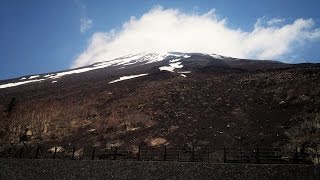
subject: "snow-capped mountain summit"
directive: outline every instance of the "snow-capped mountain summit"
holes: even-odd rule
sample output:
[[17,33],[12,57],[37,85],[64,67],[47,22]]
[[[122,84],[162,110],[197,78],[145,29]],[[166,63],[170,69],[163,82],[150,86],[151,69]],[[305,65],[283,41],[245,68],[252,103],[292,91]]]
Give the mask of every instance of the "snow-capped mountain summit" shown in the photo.
[[[124,69],[130,67],[134,67],[161,62],[163,62],[163,66],[158,68],[161,71],[168,71],[172,72],[176,69],[180,69],[183,67],[182,62],[183,60],[199,54],[191,53],[185,53],[170,52],[166,53],[144,53],[128,55],[114,59],[100,62],[87,66],[75,69],[69,70],[53,73],[34,75],[22,77],[17,81],[16,79],[8,83],[0,83],[0,89],[12,87],[32,83],[45,81],[49,81],[52,83],[58,83],[57,79],[61,78],[68,75],[83,73],[104,68],[113,68]],[[206,56],[211,57],[217,59],[225,59],[226,57],[214,54],[201,54],[201,56]]]

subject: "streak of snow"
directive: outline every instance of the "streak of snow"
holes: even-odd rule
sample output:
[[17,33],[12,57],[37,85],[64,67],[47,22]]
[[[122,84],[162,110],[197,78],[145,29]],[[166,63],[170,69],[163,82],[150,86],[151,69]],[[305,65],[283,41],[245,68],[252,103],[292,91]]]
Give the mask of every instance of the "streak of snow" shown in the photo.
[[151,53],[139,53],[141,54],[130,55],[115,59],[111,60],[109,60],[99,63],[98,63],[93,66],[102,66],[100,65],[107,66],[111,66],[128,65],[137,63],[141,62],[142,63],[147,64],[155,62],[161,61],[171,54],[167,53],[163,53],[159,54]]
[[[106,66],[100,66],[96,67],[90,67],[79,69],[72,70],[58,73],[54,74],[49,74],[45,76],[44,77],[48,79],[54,79],[61,78],[63,76],[73,74],[81,73],[97,69],[103,68]],[[6,88],[15,86],[19,86],[20,85],[29,83],[34,82],[46,80],[47,79],[40,79],[38,80],[31,80],[19,82],[13,83],[11,83],[0,85],[0,88]],[[30,76],[29,79],[33,79],[39,77],[39,75],[33,75],[35,76]]]
[[50,83],[57,83],[57,81],[53,81]]
[[170,66],[164,66],[159,68],[160,70],[161,71],[165,71],[174,72],[174,69],[176,69]]
[[23,78],[19,79],[20,80],[26,80],[26,77],[21,77]]
[[177,62],[175,63],[170,63],[169,65],[175,68],[181,68],[184,66],[180,64],[182,63],[181,62]]
[[122,64],[125,66],[131,65],[137,63],[137,61],[133,61],[128,63]]
[[110,82],[108,83],[110,84],[121,81],[130,79],[144,76],[149,75],[147,74],[141,74],[137,75],[133,75],[120,77],[120,78]]
[[142,57],[142,56],[146,54],[143,53],[139,53],[141,54],[129,55],[122,57],[111,60],[109,60],[102,62],[94,64],[94,66],[103,66],[105,67],[115,65],[122,65],[138,59]]
[[34,82],[39,82],[44,80],[46,79],[37,79],[35,80],[30,80],[21,82],[11,83],[4,84],[0,85],[0,89],[12,87],[21,85]]
[[186,75],[182,74],[180,75],[183,77],[188,77]]
[[182,56],[174,53],[169,53],[170,56],[180,57]]
[[170,60],[171,63],[180,61],[182,59],[178,58],[176,59]]
[[72,74],[76,74],[85,72],[90,71],[96,69],[103,68],[99,66],[100,67],[94,67],[90,68],[90,67],[79,69],[77,69],[69,71],[61,72],[56,74],[56,75],[48,77],[51,79],[61,78],[63,76]]
[[174,69],[176,69],[170,66],[164,66],[159,68],[160,70],[161,71],[165,71],[174,72]]
[[53,79],[61,78],[63,76],[72,74],[76,74],[85,72],[94,70],[103,68],[108,66],[110,65],[104,64],[103,65],[91,67],[82,68],[80,69],[76,69],[68,71],[58,73],[55,75],[53,75],[48,78]]
[[174,63],[170,63],[169,66],[163,66],[159,68],[161,72],[162,71],[165,71],[174,72],[174,69],[182,68],[184,66],[180,64],[182,63],[180,62],[176,62]]
[[31,76],[27,79],[32,79],[37,78],[40,76],[38,75],[34,75],[32,76]]
[[148,64],[161,61],[170,55],[171,54],[165,53],[161,54],[149,54],[143,57],[142,60],[148,61],[147,62],[146,64]]

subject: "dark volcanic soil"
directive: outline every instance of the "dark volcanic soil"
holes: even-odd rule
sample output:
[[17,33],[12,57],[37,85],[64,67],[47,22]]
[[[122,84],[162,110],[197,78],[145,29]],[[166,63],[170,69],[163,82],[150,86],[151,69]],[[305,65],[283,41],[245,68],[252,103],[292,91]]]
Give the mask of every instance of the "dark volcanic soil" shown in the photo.
[[[223,62],[205,60],[201,63],[197,60],[187,59],[183,62],[185,70],[193,71],[184,78],[178,73],[165,72],[157,70],[161,63],[157,63],[143,67],[139,66],[124,70],[112,70],[107,68],[76,75],[70,75],[60,79],[54,84],[47,82],[36,83],[4,89],[0,89],[0,101],[1,119],[3,126],[1,133],[2,143],[12,142],[17,143],[24,133],[32,134],[30,142],[35,143],[87,146],[99,146],[104,147],[122,145],[180,145],[191,144],[195,145],[226,146],[273,146],[284,144],[289,140],[284,131],[297,124],[298,120],[320,111],[320,66],[308,64],[300,65],[290,65],[274,62],[239,60],[227,60]],[[123,75],[146,73],[150,75],[111,84],[107,83]],[[12,113],[4,112],[12,97],[16,97],[16,104]]]

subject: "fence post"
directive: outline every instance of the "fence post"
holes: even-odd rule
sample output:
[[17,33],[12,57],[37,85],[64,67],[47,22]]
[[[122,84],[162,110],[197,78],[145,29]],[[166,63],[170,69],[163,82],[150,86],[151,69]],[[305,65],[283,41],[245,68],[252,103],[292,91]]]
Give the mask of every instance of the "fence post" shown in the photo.
[[256,153],[256,160],[257,164],[260,164],[260,150],[258,146]]
[[114,156],[114,160],[117,160],[117,155],[118,149],[119,148],[115,147]]
[[243,161],[243,157],[241,145],[239,150],[240,152],[240,159],[242,163]]
[[165,144],[164,149],[164,159],[162,160],[166,161],[167,151],[167,146]]
[[11,158],[15,157],[16,153],[15,151],[14,153],[14,149],[15,149],[13,145],[11,143],[11,146],[8,153],[8,158]]
[[23,146],[20,150],[19,158],[21,159],[23,154]]
[[211,148],[207,147],[207,161],[210,162],[210,149]]
[[73,148],[72,156],[72,160],[74,160],[75,150],[75,145]]
[[40,147],[37,147],[35,158],[35,159],[39,159],[38,158],[40,150]]
[[84,160],[85,154],[85,147],[83,147],[82,158],[80,159]]
[[316,152],[317,162],[319,165],[319,157],[318,146],[316,146]]
[[92,154],[92,158],[90,159],[94,160],[95,158],[95,147],[93,147]]
[[299,160],[297,147],[296,145],[294,150],[294,154],[293,163],[295,164],[300,162],[298,162]]
[[55,147],[54,154],[53,155],[53,159],[57,158],[56,157],[57,147]]
[[224,147],[224,163],[227,163],[227,149],[228,148]]
[[141,146],[139,146],[138,149],[137,160],[140,161],[140,156],[141,150]]
[[194,162],[194,146],[192,146],[192,154],[191,161]]

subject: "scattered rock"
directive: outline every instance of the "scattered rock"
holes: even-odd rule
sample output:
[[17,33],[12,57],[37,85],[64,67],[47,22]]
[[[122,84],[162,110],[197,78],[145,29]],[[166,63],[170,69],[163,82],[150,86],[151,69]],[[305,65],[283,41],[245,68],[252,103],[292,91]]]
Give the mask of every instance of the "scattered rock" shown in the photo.
[[287,102],[284,101],[280,101],[279,104],[285,104]]
[[163,145],[167,143],[167,140],[163,138],[159,137],[157,138],[153,138],[149,140],[146,141],[150,141],[147,143],[150,144],[152,146],[156,146]]
[[74,154],[74,158],[77,159],[79,159],[83,156],[84,148],[79,148],[81,149],[76,150]]
[[55,147],[53,147],[47,150],[49,152],[54,153],[55,152],[55,148],[56,148],[56,152],[59,153],[66,151],[65,150],[63,147],[59,146]]
[[86,132],[93,132],[97,130],[95,129],[91,129]]

